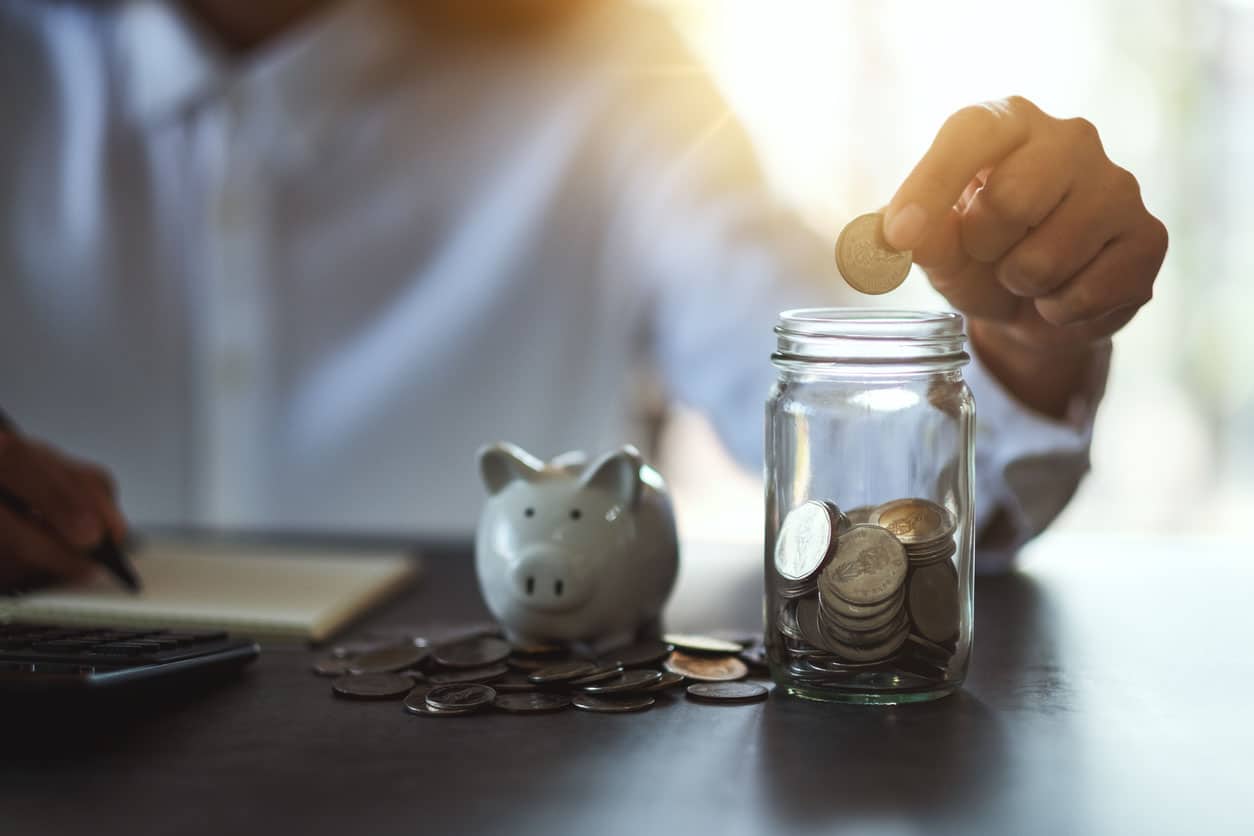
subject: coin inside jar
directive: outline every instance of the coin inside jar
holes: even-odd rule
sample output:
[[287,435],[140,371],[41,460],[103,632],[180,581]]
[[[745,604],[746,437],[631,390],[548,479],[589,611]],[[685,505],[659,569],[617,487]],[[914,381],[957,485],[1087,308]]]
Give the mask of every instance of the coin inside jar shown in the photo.
[[890,531],[875,525],[859,525],[842,534],[838,540],[836,555],[819,576],[819,591],[825,596],[835,596],[856,605],[869,605],[881,602],[895,594],[904,582],[909,565],[904,546]]
[[952,514],[944,507],[925,499],[912,498],[891,501],[877,507],[872,515],[871,523],[887,529],[907,547],[936,543],[952,536],[956,523]]
[[924,638],[937,643],[945,642],[957,635],[959,627],[959,591],[957,574],[952,564],[947,561],[941,561],[930,565],[916,568],[911,574],[907,602],[911,619],[920,635]]
[[834,538],[839,525],[840,513],[834,504],[811,499],[789,512],[781,527],[775,543],[775,567],[778,574],[787,581],[804,581],[819,571],[830,556]]
[[879,213],[868,213],[855,218],[846,225],[838,237],[835,248],[835,260],[840,273],[847,283],[859,292],[875,295],[886,293],[898,287],[906,278],[912,264],[912,252],[893,249],[885,240],[883,232],[884,216]]

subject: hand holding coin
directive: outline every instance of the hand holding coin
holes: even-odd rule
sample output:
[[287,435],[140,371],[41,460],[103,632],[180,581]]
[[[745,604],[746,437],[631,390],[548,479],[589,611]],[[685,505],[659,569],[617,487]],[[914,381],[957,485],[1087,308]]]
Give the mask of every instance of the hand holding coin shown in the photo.
[[928,151],[905,180],[885,211],[883,234],[888,247],[910,251],[938,291],[968,317],[973,344],[994,373],[1029,405],[1057,415],[1091,360],[1094,348],[1129,321],[1148,300],[1167,247],[1167,229],[1144,206],[1136,178],[1107,157],[1095,127],[1083,119],[1054,119],[1020,96],[960,109],[945,122]]

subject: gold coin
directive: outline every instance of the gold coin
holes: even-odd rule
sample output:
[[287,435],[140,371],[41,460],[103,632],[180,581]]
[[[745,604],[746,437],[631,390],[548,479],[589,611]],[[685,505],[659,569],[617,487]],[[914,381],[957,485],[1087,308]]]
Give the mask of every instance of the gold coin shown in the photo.
[[924,499],[910,498],[891,501],[878,507],[872,515],[870,523],[886,528],[908,548],[919,546],[936,545],[953,534],[956,526],[956,519],[946,508]]
[[838,269],[848,284],[862,293],[876,295],[886,293],[898,287],[906,278],[912,263],[912,252],[893,250],[883,238],[883,214],[871,213],[859,216],[848,223],[839,235],[835,248],[835,257]]

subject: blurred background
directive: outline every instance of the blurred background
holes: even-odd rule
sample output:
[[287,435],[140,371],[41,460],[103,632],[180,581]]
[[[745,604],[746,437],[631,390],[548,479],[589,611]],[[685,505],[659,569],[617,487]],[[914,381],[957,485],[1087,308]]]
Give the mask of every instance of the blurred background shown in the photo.
[[[1054,530],[1233,534],[1247,530],[1254,504],[1254,204],[1247,197],[1254,184],[1254,0],[1068,0],[1028,5],[987,0],[839,2],[827,0],[651,0],[669,15],[709,68],[752,135],[775,186],[803,211],[806,221],[833,241],[847,219],[885,204],[948,114],[966,104],[1013,94],[1024,95],[1055,116],[1084,116],[1098,125],[1110,158],[1139,176],[1146,204],[1170,228],[1172,244],[1152,302],[1116,340],[1113,371],[1096,430],[1092,473]],[[681,412],[672,417],[663,438],[663,468],[674,485],[684,536],[703,539],[761,542],[761,481],[730,464],[701,418]],[[942,304],[919,273],[886,302],[893,305],[926,306]]]

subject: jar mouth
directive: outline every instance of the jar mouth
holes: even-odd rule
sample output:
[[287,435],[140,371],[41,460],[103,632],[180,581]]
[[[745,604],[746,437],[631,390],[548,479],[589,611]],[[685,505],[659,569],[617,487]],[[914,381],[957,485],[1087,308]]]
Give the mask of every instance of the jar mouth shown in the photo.
[[953,312],[866,308],[804,308],[781,312],[775,331],[777,338],[777,352],[772,356],[777,365],[796,363],[861,364],[925,364],[930,371],[945,366],[959,367],[971,359],[964,349],[966,338],[963,315]]

